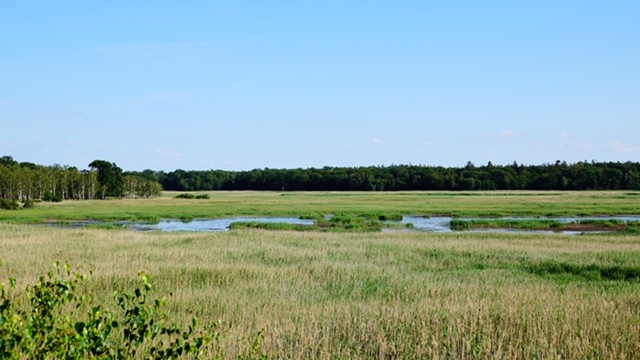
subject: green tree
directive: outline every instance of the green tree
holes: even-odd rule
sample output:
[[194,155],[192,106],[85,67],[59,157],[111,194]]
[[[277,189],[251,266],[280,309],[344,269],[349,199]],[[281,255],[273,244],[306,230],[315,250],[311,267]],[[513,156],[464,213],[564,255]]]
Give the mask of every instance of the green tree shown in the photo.
[[103,160],[95,160],[87,166],[97,171],[97,178],[99,185],[99,193],[101,198],[104,199],[107,197],[123,197],[124,177],[122,169],[118,167],[115,163],[111,163]]

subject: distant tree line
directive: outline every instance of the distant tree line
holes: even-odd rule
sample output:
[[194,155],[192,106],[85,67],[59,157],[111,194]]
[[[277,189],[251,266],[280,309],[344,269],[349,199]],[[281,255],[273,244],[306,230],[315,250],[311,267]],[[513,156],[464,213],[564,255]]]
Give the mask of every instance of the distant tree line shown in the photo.
[[506,166],[489,164],[477,167],[469,161],[465,167],[451,167],[412,165],[375,166],[363,167],[332,167],[297,169],[256,169],[248,171],[230,171],[218,170],[196,171],[175,170],[170,172],[147,170],[139,172],[125,172],[114,163],[102,160],[96,160],[89,164],[89,170],[80,170],[74,167],[56,165],[44,166],[26,162],[18,162],[8,155],[0,158],[0,198],[21,201],[36,199],[55,201],[66,199],[102,199],[110,197],[155,197],[163,190],[184,191],[225,190],[321,191],[390,191],[413,190],[447,190],[452,191],[467,190],[640,190],[640,162],[579,162],[572,164],[559,161],[550,164],[534,165],[511,164]]
[[116,164],[101,160],[96,160],[89,164],[90,170],[80,170],[74,167],[56,165],[48,166],[38,165],[28,162],[17,162],[10,156],[1,156],[0,161],[0,199],[22,201],[33,200],[56,201],[73,199],[75,200],[104,199],[108,197],[126,197],[130,198],[143,197],[155,197],[163,190],[159,183],[135,174],[125,173]]
[[221,170],[193,171],[177,170],[170,172],[147,170],[131,173],[149,180],[159,182],[165,190],[185,191],[216,190],[337,191],[461,190],[640,190],[640,162],[579,162],[574,164],[558,161],[552,164],[534,165],[513,164],[504,166],[489,164],[482,166],[476,166],[470,161],[464,168],[412,165],[373,166],[365,167],[331,167],[300,169],[256,169],[248,171],[225,171]]

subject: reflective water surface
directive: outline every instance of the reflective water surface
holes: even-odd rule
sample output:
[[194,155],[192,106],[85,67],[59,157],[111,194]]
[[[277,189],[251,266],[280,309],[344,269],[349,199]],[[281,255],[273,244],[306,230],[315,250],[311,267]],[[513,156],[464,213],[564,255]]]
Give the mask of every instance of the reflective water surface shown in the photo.
[[[314,225],[314,220],[301,219],[294,217],[229,217],[216,219],[197,219],[187,222],[173,219],[160,221],[159,223],[119,222],[114,224],[138,231],[162,231],[166,232],[177,231],[186,231],[205,232],[228,231],[231,223],[238,222],[284,223],[300,225]],[[409,223],[413,224],[413,229],[384,229],[388,231],[421,231],[439,233],[453,232],[450,228],[451,217],[428,217],[404,215],[401,223],[405,224]],[[640,214],[630,216],[576,217],[559,217],[555,218],[539,217],[504,217],[498,219],[517,219],[521,220],[540,219],[548,219],[568,223],[580,220],[608,220],[612,219],[624,221],[640,221]],[[74,221],[76,222],[54,223],[50,225],[61,227],[79,227],[106,224],[98,221]],[[490,232],[520,232],[553,233],[550,231],[538,231],[507,229],[484,229],[477,231]],[[577,232],[565,231],[566,234],[581,233]],[[461,218],[466,221],[477,218]]]

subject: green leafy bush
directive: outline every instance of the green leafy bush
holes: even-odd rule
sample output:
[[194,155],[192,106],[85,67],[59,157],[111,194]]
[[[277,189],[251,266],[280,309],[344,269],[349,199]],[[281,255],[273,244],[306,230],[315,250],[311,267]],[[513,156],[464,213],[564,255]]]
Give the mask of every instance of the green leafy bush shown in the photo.
[[176,196],[174,197],[177,199],[194,199],[195,197],[195,195],[193,194],[187,193],[183,193]]
[[53,200],[53,194],[50,190],[46,190],[42,198],[43,201],[47,201],[49,202]]
[[18,201],[5,199],[0,199],[0,209],[11,210],[17,210],[19,207]]
[[[216,323],[204,331],[198,329],[198,319],[193,317],[189,326],[184,329],[171,322],[162,310],[168,301],[166,297],[151,299],[150,294],[153,288],[148,275],[138,274],[143,284],[130,293],[114,294],[119,310],[112,311],[94,303],[92,295],[78,292],[79,285],[87,279],[86,275],[70,272],[68,264],[62,267],[56,262],[55,271],[39,278],[35,285],[28,287],[24,293],[16,291],[16,279],[10,278],[8,287],[0,283],[0,359],[75,359],[82,358],[105,359],[128,359],[132,358],[151,359],[200,358],[221,358],[214,347],[220,338]],[[259,349],[251,349],[259,357],[264,358]]]
[[35,201],[31,199],[26,199],[23,203],[23,208],[31,208],[35,207]]
[[183,193],[176,196],[175,197],[175,198],[180,199],[208,199],[210,198],[208,194],[202,194],[196,195],[189,193]]
[[388,214],[379,214],[378,216],[378,220],[383,221],[402,221],[403,219],[403,215],[401,214],[395,214],[392,213]]

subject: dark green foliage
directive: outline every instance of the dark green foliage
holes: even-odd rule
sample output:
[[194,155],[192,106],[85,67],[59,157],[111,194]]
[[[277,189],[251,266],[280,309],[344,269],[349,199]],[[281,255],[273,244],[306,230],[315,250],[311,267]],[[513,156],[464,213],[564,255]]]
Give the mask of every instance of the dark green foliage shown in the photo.
[[305,231],[315,231],[319,229],[319,226],[309,225],[294,224],[284,223],[262,222],[234,222],[229,225],[230,230],[247,229],[254,229],[277,230],[282,230]]
[[114,163],[102,160],[95,160],[88,165],[88,166],[93,169],[97,170],[98,174],[97,178],[100,188],[101,198],[104,199],[108,197],[122,197],[124,189],[124,179],[123,170]]
[[43,202],[44,201],[50,202],[53,201],[53,194],[50,190],[46,190],[42,198]]
[[403,219],[403,215],[401,214],[381,214],[376,217],[381,221],[402,221]]
[[640,277],[640,268],[631,266],[606,265],[592,264],[577,264],[550,260],[534,264],[530,264],[526,266],[527,271],[537,275],[560,277],[576,277],[586,280],[631,281],[637,281]]
[[[506,166],[491,164],[480,166],[470,164],[466,166],[449,168],[440,166],[408,165],[354,167],[331,167],[300,169],[257,169],[239,172],[218,170],[200,171],[187,171],[179,169],[168,173],[148,169],[141,172],[123,172],[116,164],[97,159],[88,166],[97,170],[100,187],[96,190],[91,184],[91,172],[81,172],[74,168],[55,166],[47,168],[27,162],[18,163],[9,156],[0,157],[0,197],[17,198],[19,193],[14,188],[16,183],[14,175],[36,173],[40,176],[52,170],[57,174],[55,192],[64,199],[73,198],[81,199],[99,197],[119,197],[132,192],[125,183],[125,177],[144,179],[144,183],[136,180],[135,185],[143,184],[142,196],[156,196],[160,189],[158,181],[164,190],[184,191],[239,190],[303,191],[391,191],[424,190],[468,191],[483,190],[640,190],[640,162],[578,162],[574,164],[559,161],[540,165],[525,165],[514,163]],[[86,187],[70,186],[65,181],[70,179],[78,185],[82,176]],[[630,191],[624,196],[638,196],[638,192]],[[3,172],[12,175],[3,179]],[[43,197],[42,190],[34,197]],[[84,189],[82,193],[77,193],[78,189]]]
[[122,230],[126,229],[126,227],[122,225],[117,224],[99,223],[95,223],[97,224],[89,224],[83,227],[86,228],[92,229],[113,230]]
[[188,215],[184,215],[179,217],[180,220],[185,223],[189,223],[193,221],[195,219],[192,216]]
[[[130,293],[114,294],[118,307],[118,311],[112,311],[99,304],[93,303],[91,294],[84,294],[79,291],[87,276],[69,271],[67,264],[62,268],[56,262],[55,271],[40,277],[37,283],[29,288],[20,297],[15,290],[16,279],[11,278],[9,288],[0,284],[0,358],[65,359],[93,358],[98,359],[123,359],[138,358],[151,359],[202,358],[218,358],[213,348],[221,335],[216,331],[217,323],[204,331],[198,329],[198,319],[194,317],[186,328],[182,328],[171,322],[162,310],[168,301],[166,297],[151,298],[152,287],[149,276],[141,273],[142,286]],[[257,347],[254,353],[259,355],[259,338]]]
[[62,201],[62,197],[61,194],[58,194],[54,195],[50,190],[46,190],[42,198],[43,201],[54,202],[60,202]]
[[455,219],[452,219],[449,225],[451,230],[458,231],[469,230],[472,224],[468,221]]
[[624,225],[625,221],[624,220],[616,219],[587,219],[583,220],[579,220],[574,223],[585,225],[596,225],[606,227],[610,227],[618,225]]
[[[351,168],[330,167],[301,169],[258,169],[237,172],[217,170],[205,171],[191,171],[177,170],[169,173],[159,172],[147,174],[160,182],[165,190],[184,191],[235,190],[308,191],[395,191],[418,190],[446,190],[450,191],[477,190],[640,190],[640,163],[636,162],[579,162],[574,164],[558,161],[550,164],[524,166],[516,163],[504,166],[492,164],[481,166],[468,164],[464,167],[452,168],[437,166],[408,165],[374,166]],[[629,196],[636,196],[637,193],[631,192]]]
[[16,210],[20,207],[19,206],[18,202],[14,200],[0,199],[0,209],[9,210]]
[[0,157],[0,165],[3,165],[9,167],[14,166],[19,164],[18,162],[14,160],[12,156],[4,156]]
[[30,199],[26,199],[23,203],[23,208],[25,208],[26,209],[35,207],[35,201]]
[[197,195],[189,193],[182,193],[177,195],[173,198],[180,199],[208,199],[210,198],[208,194],[199,194]]
[[509,229],[532,230],[562,230],[565,225],[561,222],[556,220],[546,219],[483,219],[471,220],[453,219],[450,223],[450,229],[456,231],[478,229]]
[[636,233],[640,233],[640,226],[638,222],[628,222],[618,219],[590,219],[578,220],[566,223],[551,219],[477,219],[473,220],[453,219],[450,223],[450,229],[457,231],[480,229],[506,229],[529,230],[571,231],[611,232]]
[[325,216],[321,214],[317,214],[304,214],[299,216],[299,219],[304,220],[324,220],[325,218]]
[[354,224],[364,224],[367,220],[363,217],[359,217],[348,215],[335,215],[335,216],[330,219],[329,218],[329,223],[334,224],[346,225],[349,224],[353,225]]

